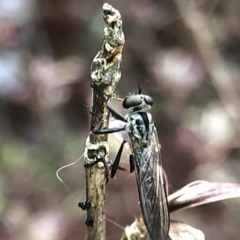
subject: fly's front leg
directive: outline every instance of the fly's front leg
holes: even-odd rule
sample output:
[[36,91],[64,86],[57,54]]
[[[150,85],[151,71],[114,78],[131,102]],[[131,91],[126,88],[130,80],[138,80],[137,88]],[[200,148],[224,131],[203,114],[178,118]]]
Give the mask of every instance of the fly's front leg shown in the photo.
[[[125,127],[118,127],[114,128],[110,128],[98,129],[95,128],[93,132],[95,134],[107,134],[123,131],[125,130]],[[107,106],[107,108],[112,116],[117,120],[124,121],[122,122],[127,122],[125,118],[121,114],[117,112],[112,108],[109,106]],[[100,120],[98,126],[103,122],[103,119]],[[97,115],[91,111],[90,114],[95,115]]]
[[109,106],[107,106],[107,108],[111,114],[116,120],[120,120],[121,121],[126,122],[125,118],[119,113],[114,110],[114,109]]
[[124,131],[125,129],[125,127],[118,127],[114,128],[107,128],[96,130],[93,131],[94,134],[108,134],[117,132]]
[[[107,128],[95,130],[92,132],[95,134],[107,134],[123,131],[125,130],[125,127],[116,127],[114,128]],[[121,121],[126,122],[126,121],[122,115],[118,113],[113,109],[109,106],[107,106],[107,107],[109,111],[116,120],[120,120]]]
[[[125,127],[118,127],[114,128],[110,128],[98,129],[94,129],[93,132],[95,134],[107,134],[123,131],[125,130]],[[121,120],[123,119],[125,121],[123,117],[119,114],[113,110],[116,117],[117,116],[119,117],[117,118]],[[99,118],[99,123],[97,127],[99,127],[103,121],[102,119],[100,120]],[[91,111],[90,114],[95,115],[97,115]],[[106,108],[110,109],[112,108],[108,107]]]

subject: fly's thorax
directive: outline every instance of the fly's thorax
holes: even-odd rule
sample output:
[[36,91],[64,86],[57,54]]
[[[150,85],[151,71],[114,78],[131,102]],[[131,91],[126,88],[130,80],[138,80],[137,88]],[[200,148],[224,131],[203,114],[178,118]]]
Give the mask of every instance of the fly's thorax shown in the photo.
[[134,138],[142,143],[148,144],[151,139],[153,136],[155,131],[155,127],[153,122],[151,114],[147,113],[143,111],[137,111],[139,112],[134,112],[129,114],[127,118],[127,121],[126,130],[131,139],[135,139]]

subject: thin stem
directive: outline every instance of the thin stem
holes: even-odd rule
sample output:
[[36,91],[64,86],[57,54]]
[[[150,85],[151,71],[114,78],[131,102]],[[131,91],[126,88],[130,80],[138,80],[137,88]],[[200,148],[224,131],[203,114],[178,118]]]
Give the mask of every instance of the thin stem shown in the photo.
[[105,22],[103,45],[101,51],[98,52],[92,63],[91,75],[92,81],[91,85],[93,89],[93,101],[90,130],[90,134],[86,142],[85,155],[86,179],[86,200],[91,202],[91,206],[87,211],[87,220],[86,224],[88,224],[87,230],[88,240],[106,240],[105,219],[105,193],[106,175],[104,163],[99,160],[101,159],[108,160],[109,152],[106,134],[95,135],[93,132],[100,119],[103,119],[102,126],[104,128],[108,127],[109,113],[107,106],[109,101],[113,96],[117,84],[120,79],[121,74],[119,69],[122,57],[122,49],[125,41],[122,29],[122,22],[120,13],[110,5],[105,3],[103,6],[103,18]]

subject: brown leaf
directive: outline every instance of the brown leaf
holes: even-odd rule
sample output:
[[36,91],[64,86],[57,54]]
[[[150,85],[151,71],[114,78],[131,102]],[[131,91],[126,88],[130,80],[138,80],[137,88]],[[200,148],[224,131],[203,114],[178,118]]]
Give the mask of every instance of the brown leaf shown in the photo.
[[187,185],[181,189],[174,193],[169,196],[168,195],[169,211],[171,212],[185,208],[189,208],[194,207],[201,205],[232,198],[240,197],[240,184],[230,183],[213,183],[205,181],[196,181]]
[[169,235],[171,240],[204,240],[205,238],[203,232],[188,225],[184,223],[175,221],[171,221],[170,226]]

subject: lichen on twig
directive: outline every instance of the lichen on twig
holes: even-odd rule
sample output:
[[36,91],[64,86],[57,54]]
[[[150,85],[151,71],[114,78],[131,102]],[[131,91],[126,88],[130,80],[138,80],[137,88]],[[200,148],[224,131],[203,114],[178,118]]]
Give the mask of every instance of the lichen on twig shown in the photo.
[[103,6],[103,18],[105,22],[103,45],[101,51],[98,52],[94,59],[92,64],[91,75],[92,80],[91,87],[93,88],[92,109],[90,133],[86,143],[85,154],[86,180],[86,201],[91,202],[91,206],[87,211],[87,220],[86,224],[88,225],[87,238],[89,240],[104,240],[106,235],[105,226],[105,194],[106,174],[106,170],[103,163],[107,161],[109,153],[107,139],[107,135],[95,135],[93,132],[94,128],[99,124],[99,119],[104,120],[101,124],[102,127],[107,127],[108,123],[109,115],[107,108],[108,102],[113,96],[117,84],[121,76],[120,69],[120,65],[122,57],[122,49],[125,41],[122,29],[122,22],[120,12],[109,5],[105,3]]

